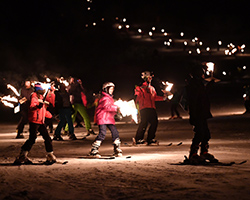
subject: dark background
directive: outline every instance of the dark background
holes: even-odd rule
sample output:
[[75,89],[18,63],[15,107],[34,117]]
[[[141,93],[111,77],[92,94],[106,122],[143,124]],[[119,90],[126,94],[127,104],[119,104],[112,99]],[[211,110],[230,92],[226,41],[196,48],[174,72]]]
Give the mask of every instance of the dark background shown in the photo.
[[[30,0],[24,1],[0,0],[0,56],[1,94],[7,94],[6,83],[10,83],[19,89],[26,78],[42,80],[44,74],[52,78],[62,76],[66,77],[73,76],[81,78],[89,96],[94,92],[98,92],[101,88],[102,83],[106,81],[113,81],[116,85],[115,97],[127,99],[133,98],[133,91],[135,84],[141,83],[140,74],[144,69],[154,71],[155,77],[153,84],[161,95],[160,86],[160,80],[168,80],[183,86],[190,64],[194,61],[202,62],[207,61],[212,61],[216,63],[218,72],[230,67],[233,75],[228,80],[233,82],[241,79],[248,74],[238,74],[237,66],[247,65],[249,61],[248,57],[240,58],[225,58],[225,56],[188,56],[187,54],[163,53],[159,51],[157,44],[151,45],[147,43],[135,41],[131,37],[131,33],[141,27],[145,30],[150,30],[151,26],[163,27],[170,33],[172,38],[177,38],[182,30],[185,34],[185,38],[190,39],[197,36],[212,47],[216,47],[217,41],[222,40],[224,46],[232,41],[237,45],[246,44],[246,54],[249,43],[249,10],[247,1],[200,1],[138,0],[93,0],[92,3],[82,0]],[[130,31],[119,32],[114,26],[118,21],[125,17],[130,25]],[[93,26],[94,21],[97,25]],[[87,10],[88,6],[92,8]]]

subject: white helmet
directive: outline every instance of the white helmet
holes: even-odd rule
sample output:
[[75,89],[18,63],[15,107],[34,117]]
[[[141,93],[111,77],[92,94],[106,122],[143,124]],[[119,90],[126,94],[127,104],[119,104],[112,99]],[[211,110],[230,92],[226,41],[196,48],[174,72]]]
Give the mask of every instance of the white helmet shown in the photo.
[[107,93],[109,94],[109,88],[111,87],[115,87],[114,83],[110,82],[105,82],[102,87],[102,90]]
[[152,73],[148,71],[145,71],[141,73],[141,77],[144,81],[145,80],[149,77],[153,77]]

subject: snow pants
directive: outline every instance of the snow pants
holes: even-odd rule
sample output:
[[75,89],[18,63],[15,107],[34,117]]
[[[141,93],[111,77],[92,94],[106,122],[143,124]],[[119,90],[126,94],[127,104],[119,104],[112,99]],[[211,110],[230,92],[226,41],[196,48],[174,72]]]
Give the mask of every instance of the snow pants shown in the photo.
[[[76,119],[77,112],[79,112],[82,117],[84,120],[85,125],[86,129],[87,130],[91,129],[91,125],[88,113],[87,112],[86,107],[82,104],[73,104],[72,106],[75,111],[73,115],[72,116],[72,122],[74,123]],[[65,128],[65,131],[69,131],[68,123]]]
[[21,117],[19,123],[18,122],[17,128],[18,134],[19,134],[23,133],[24,127],[28,122],[28,109],[24,109],[20,111]]
[[66,122],[67,121],[69,132],[70,134],[74,134],[74,130],[71,114],[71,108],[61,108],[59,111],[59,116],[60,122],[59,122],[55,131],[55,135],[58,136],[59,136],[61,135],[61,131],[64,126]]
[[207,121],[206,119],[202,119],[200,120],[196,120],[194,124],[194,130],[193,128],[194,133],[194,137],[192,141],[191,149],[196,147],[197,148],[200,144],[201,148],[201,152],[207,151],[208,145],[209,139],[210,141],[211,135],[208,126]]
[[53,150],[52,141],[48,132],[46,128],[45,124],[43,124],[29,123],[29,137],[21,148],[22,150],[26,151],[30,151],[32,147],[36,140],[37,136],[37,132],[40,132],[44,140],[46,152],[52,152]]
[[119,133],[115,126],[116,125],[110,124],[101,124],[103,125],[99,125],[99,133],[95,140],[96,141],[103,141],[105,139],[107,127],[111,132],[112,136],[112,141],[114,142],[118,137],[119,139]]
[[141,121],[137,130],[135,138],[136,141],[144,139],[144,135],[147,128],[150,123],[150,125],[148,131],[147,142],[150,143],[155,138],[155,134],[158,126],[158,117],[155,109],[153,108],[145,108],[141,110],[140,109]]

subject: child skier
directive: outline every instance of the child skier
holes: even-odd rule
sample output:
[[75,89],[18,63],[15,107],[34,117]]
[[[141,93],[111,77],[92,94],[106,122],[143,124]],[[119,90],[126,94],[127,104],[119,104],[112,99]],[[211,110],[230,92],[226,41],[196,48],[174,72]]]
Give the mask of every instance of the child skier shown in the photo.
[[47,155],[47,159],[46,163],[48,164],[52,164],[56,162],[56,158],[53,152],[52,140],[51,139],[45,125],[45,116],[47,117],[51,117],[51,114],[47,111],[46,110],[45,103],[43,100],[44,89],[42,88],[41,84],[37,83],[34,88],[35,92],[31,94],[31,98],[30,102],[28,115],[29,123],[29,138],[24,144],[21,148],[21,151],[19,155],[14,162],[14,164],[19,165],[23,163],[26,164],[31,164],[32,162],[27,156],[33,145],[34,144],[37,137],[37,132],[41,132],[40,133],[45,141],[45,147],[48,154]]
[[119,133],[116,128],[115,125],[115,121],[114,117],[118,109],[118,106],[114,105],[113,94],[115,85],[111,82],[107,82],[103,84],[102,91],[102,95],[99,101],[98,105],[96,109],[96,121],[99,127],[99,133],[94,142],[92,146],[91,150],[88,156],[101,157],[98,150],[102,142],[105,138],[107,126],[110,131],[111,131],[114,149],[114,156],[118,157],[122,156],[122,151],[120,148],[120,144]]

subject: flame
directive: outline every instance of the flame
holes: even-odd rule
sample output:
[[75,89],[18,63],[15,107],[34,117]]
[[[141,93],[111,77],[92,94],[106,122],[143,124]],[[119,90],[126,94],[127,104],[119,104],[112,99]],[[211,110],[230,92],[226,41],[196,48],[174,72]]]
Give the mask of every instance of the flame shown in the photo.
[[16,96],[20,96],[20,95],[15,87],[9,84],[7,84],[7,89],[11,89],[15,94]]
[[174,84],[167,81],[166,82],[162,81],[162,84],[166,86],[165,91],[171,91],[172,88]]
[[14,102],[16,102],[17,104],[18,100],[16,97],[12,97],[9,95],[7,96],[5,96],[1,97],[2,102],[3,101]]
[[116,101],[115,102],[114,104],[118,106],[120,109],[120,111],[123,117],[129,116],[133,117],[131,118],[136,122],[134,123],[138,123],[138,118],[137,116],[138,112],[136,108],[135,103],[133,99],[129,101],[124,101],[120,99]]
[[67,88],[69,86],[69,82],[68,81],[63,78],[65,77],[61,77],[59,80],[60,83],[63,83]]
[[207,64],[206,62],[207,69],[208,71],[213,72],[214,70],[214,63],[210,62],[208,62]]
[[14,104],[4,100],[0,101],[6,106],[12,108],[14,108]]

